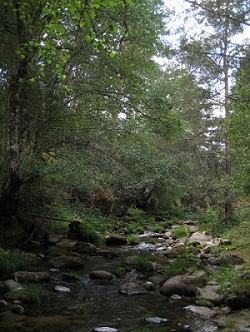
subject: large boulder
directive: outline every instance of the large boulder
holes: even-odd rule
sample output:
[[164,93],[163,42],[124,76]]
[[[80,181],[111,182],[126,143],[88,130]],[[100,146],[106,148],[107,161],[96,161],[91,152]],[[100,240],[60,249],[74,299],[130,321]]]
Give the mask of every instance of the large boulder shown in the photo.
[[205,273],[203,272],[198,272],[191,274],[179,275],[172,277],[165,282],[162,286],[160,290],[162,294],[167,295],[179,294],[180,295],[186,295],[188,296],[193,295],[196,293],[197,289],[203,287],[205,284]]
[[83,267],[84,265],[84,260],[80,257],[70,256],[66,255],[62,255],[62,256],[55,257],[49,260],[48,265],[53,268],[74,268]]

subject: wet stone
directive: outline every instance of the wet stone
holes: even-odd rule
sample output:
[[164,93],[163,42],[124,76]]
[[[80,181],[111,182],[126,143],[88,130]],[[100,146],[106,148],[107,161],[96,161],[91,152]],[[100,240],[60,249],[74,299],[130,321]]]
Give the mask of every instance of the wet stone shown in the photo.
[[153,324],[160,324],[168,322],[168,319],[164,318],[156,317],[152,317],[150,318],[146,318],[146,322]]
[[25,309],[20,305],[17,304],[13,305],[13,306],[11,310],[13,313],[19,314],[23,314],[25,311]]
[[97,332],[118,332],[118,330],[114,328],[108,327],[97,327],[92,331]]
[[62,286],[58,285],[54,287],[55,291],[60,292],[67,293],[72,291],[67,287]]

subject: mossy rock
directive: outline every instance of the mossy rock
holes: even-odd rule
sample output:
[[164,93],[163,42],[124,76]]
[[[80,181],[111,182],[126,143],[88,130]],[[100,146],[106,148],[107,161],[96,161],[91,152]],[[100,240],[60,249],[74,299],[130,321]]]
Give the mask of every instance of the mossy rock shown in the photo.
[[24,303],[35,303],[36,301],[36,300],[33,295],[29,292],[25,290],[16,290],[4,294],[4,299],[7,301],[13,301],[18,300]]
[[100,236],[93,230],[88,226],[85,224],[80,222],[74,221],[69,224],[68,238],[74,240],[82,241],[90,243],[97,245],[101,244],[102,240]]

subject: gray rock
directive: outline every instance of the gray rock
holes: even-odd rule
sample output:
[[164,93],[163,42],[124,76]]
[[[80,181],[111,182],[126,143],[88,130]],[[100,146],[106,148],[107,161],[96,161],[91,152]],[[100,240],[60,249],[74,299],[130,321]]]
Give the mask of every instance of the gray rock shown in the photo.
[[18,271],[14,273],[14,275],[15,281],[19,282],[30,283],[40,283],[49,281],[50,277],[49,273],[45,272],[36,272],[22,271]]
[[135,283],[131,282],[123,284],[120,288],[119,291],[119,292],[127,295],[138,295],[148,293],[143,287]]
[[16,281],[11,279],[7,280],[4,283],[5,287],[10,291],[16,290],[20,290],[23,289],[22,285]]
[[194,295],[198,288],[203,287],[205,283],[205,273],[203,272],[197,272],[197,273],[182,275],[178,275],[173,277],[169,279],[162,285],[161,290],[160,290],[162,294],[167,295],[179,294],[180,295]]
[[214,304],[215,305],[220,305],[223,301],[223,296],[219,295],[217,292],[219,288],[219,286],[217,285],[207,285],[206,287],[202,288],[198,288],[196,294],[196,295],[199,301],[200,299],[205,300],[206,300]]
[[202,306],[188,305],[190,306],[185,307],[185,309],[194,313],[204,318],[211,319],[216,316],[216,311],[209,309],[208,307]]
[[198,244],[205,245],[213,240],[211,236],[206,234],[203,232],[196,232],[192,234],[188,240],[187,244],[190,245],[194,245]]
[[93,279],[112,279],[114,275],[109,272],[102,270],[95,270],[90,273],[90,278]]

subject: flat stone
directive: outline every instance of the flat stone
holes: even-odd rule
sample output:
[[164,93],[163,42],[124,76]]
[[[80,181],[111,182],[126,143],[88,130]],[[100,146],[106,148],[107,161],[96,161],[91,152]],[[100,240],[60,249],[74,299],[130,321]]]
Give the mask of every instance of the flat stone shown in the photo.
[[207,307],[203,306],[200,306],[190,305],[186,307],[185,308],[185,309],[194,313],[202,317],[210,319],[214,317],[216,314],[216,312]]

